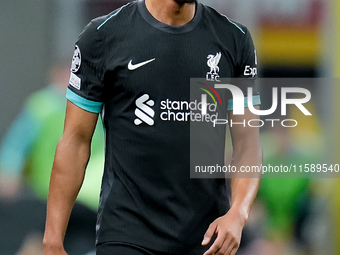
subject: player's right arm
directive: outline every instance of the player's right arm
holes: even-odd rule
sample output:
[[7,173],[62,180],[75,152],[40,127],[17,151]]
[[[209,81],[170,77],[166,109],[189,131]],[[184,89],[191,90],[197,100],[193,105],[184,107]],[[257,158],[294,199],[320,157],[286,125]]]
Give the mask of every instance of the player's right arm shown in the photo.
[[70,80],[66,96],[68,100],[66,112],[64,132],[57,147],[54,163],[52,169],[47,209],[46,225],[44,239],[44,245],[45,255],[49,255],[66,254],[63,247],[63,241],[72,208],[84,178],[85,170],[90,154],[90,148],[91,140],[99,114],[102,110],[103,104],[105,100],[104,83],[105,71],[105,48],[102,44],[104,40],[101,35],[98,25],[91,21],[81,34],[76,42],[75,49],[72,61]]
[[49,192],[48,199],[47,214],[45,231],[43,243],[45,255],[66,254],[63,245],[63,241],[71,211],[78,193],[82,184],[84,178],[86,166],[89,160],[90,152],[91,139],[97,122],[98,114],[89,112],[82,109],[68,101],[66,111],[64,131],[56,150],[55,158],[52,169]]

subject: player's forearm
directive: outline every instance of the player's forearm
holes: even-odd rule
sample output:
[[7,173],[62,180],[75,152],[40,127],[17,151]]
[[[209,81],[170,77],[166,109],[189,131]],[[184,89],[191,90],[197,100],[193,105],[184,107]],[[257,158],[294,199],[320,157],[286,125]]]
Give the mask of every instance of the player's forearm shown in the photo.
[[70,214],[76,198],[83,181],[85,170],[90,154],[90,146],[89,142],[85,142],[81,139],[70,136],[68,137],[64,135],[61,139],[57,147],[55,159],[52,170],[48,200],[46,224],[44,239],[44,246],[62,246],[63,240],[66,230]]
[[[237,210],[243,218],[245,222],[247,222],[250,211],[252,205],[257,194],[261,178],[261,176],[257,173],[255,174],[237,176],[231,179],[231,191],[232,193],[231,210]],[[234,149],[232,164],[236,166],[238,170],[239,168],[247,166],[260,166],[262,163],[262,149],[259,141],[252,141],[251,144],[245,144],[240,148]]]

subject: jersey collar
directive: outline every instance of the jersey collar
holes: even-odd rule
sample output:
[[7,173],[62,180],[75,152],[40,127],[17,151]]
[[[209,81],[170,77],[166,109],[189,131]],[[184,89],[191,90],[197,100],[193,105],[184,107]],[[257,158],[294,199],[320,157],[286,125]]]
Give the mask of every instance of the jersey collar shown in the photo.
[[158,29],[168,33],[177,34],[187,33],[191,31],[196,27],[200,20],[202,15],[202,5],[201,3],[197,3],[195,17],[188,23],[182,26],[171,26],[163,23],[154,18],[147,9],[146,5],[145,4],[145,0],[138,0],[138,8],[142,16],[149,24]]

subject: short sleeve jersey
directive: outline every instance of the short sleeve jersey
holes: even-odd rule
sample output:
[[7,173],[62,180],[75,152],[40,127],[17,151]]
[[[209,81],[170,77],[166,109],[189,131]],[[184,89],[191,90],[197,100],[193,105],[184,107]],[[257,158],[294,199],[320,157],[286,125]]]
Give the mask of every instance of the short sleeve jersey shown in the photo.
[[[179,107],[183,111],[190,99],[189,78],[203,78],[209,80],[216,80],[220,77],[239,77],[252,78],[256,76],[256,54],[251,37],[246,27],[233,21],[209,7],[202,4],[197,4],[195,17],[186,25],[175,27],[164,24],[155,19],[148,11],[143,0],[139,0],[128,4],[103,17],[92,20],[86,27],[76,43],[72,64],[70,83],[67,94],[67,99],[86,111],[97,113],[101,112],[106,134],[106,157],[98,216],[97,233],[97,244],[110,241],[131,243],[163,252],[180,252],[191,247],[200,246],[204,234],[210,223],[228,211],[229,203],[226,182],[222,179],[191,179],[189,171],[190,119],[187,115],[178,115]],[[182,106],[172,105],[174,101],[181,102]],[[215,63],[208,65],[209,59]]]

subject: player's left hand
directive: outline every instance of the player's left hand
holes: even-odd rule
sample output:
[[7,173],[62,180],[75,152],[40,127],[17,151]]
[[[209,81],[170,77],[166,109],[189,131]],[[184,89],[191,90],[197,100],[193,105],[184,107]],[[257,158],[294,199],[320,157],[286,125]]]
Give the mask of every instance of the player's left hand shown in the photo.
[[232,255],[236,254],[240,244],[242,231],[246,221],[242,217],[240,213],[236,210],[230,209],[227,214],[223,216],[218,218],[213,222],[210,225],[204,236],[202,243],[202,245],[206,245],[210,242],[213,235],[217,235],[216,239],[212,245],[203,255]]

